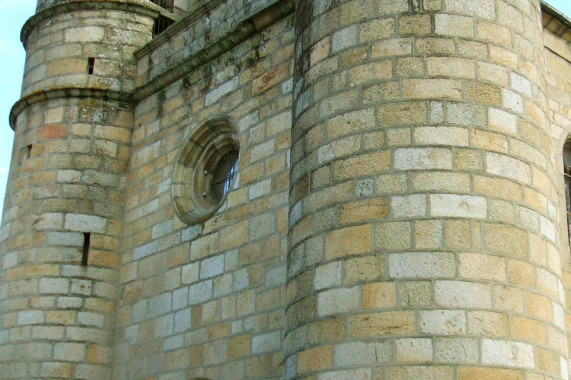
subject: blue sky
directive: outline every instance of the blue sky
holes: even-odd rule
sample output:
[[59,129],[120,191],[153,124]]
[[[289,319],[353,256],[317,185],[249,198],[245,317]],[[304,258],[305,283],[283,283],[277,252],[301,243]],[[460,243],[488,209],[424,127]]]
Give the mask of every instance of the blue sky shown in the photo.
[[[23,69],[25,57],[25,53],[19,38],[21,28],[25,22],[35,11],[36,0],[0,0],[0,23],[3,27],[0,33],[0,77],[0,86],[1,90],[0,97],[0,216],[1,214],[12,149],[13,132],[9,126],[8,119],[9,112],[13,104],[19,99]],[[547,2],[571,18],[571,0],[548,0]]]

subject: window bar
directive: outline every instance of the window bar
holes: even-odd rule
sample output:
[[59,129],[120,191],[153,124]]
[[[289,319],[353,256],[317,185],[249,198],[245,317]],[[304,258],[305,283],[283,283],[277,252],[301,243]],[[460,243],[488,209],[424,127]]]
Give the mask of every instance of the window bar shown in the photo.
[[159,15],[155,20],[153,27],[153,37],[157,37],[158,36],[165,31],[168,27],[174,23],[174,21],[168,18],[161,15]]

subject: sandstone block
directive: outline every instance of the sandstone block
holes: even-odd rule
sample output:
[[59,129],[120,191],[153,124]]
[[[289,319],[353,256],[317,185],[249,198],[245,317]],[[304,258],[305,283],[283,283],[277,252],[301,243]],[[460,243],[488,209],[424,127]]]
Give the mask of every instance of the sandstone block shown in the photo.
[[535,364],[534,354],[534,350],[532,345],[526,343],[509,341],[507,340],[498,340],[484,339],[482,343],[482,360],[484,364],[495,365],[501,365],[513,367],[528,368],[533,368]]
[[446,14],[439,13],[435,15],[435,30],[437,34],[444,35],[465,37],[470,38],[474,38],[474,22],[472,18],[463,16]]
[[280,349],[281,345],[281,335],[279,331],[274,331],[276,332],[272,332],[252,337],[252,353],[256,354],[260,354],[266,352],[271,352]]
[[514,316],[513,323],[513,334],[514,338],[525,341],[533,343],[541,344],[545,344],[546,340],[546,328],[543,322],[533,319],[518,316]]
[[54,346],[54,358],[59,360],[77,362],[84,360],[86,352],[84,343],[56,343]]
[[524,375],[521,370],[513,370],[494,368],[468,367],[463,367],[459,369],[459,380],[491,380],[495,379],[516,380],[524,380]]
[[349,227],[333,231],[326,235],[325,244],[325,255],[328,259],[348,256],[370,252],[371,244],[371,228],[368,224],[363,226]]
[[462,87],[461,82],[455,80],[443,79],[405,79],[403,82],[403,92],[406,99],[437,99],[460,100],[462,96]]
[[388,170],[390,167],[390,152],[386,151],[369,154],[365,154],[337,161],[333,164],[333,175],[336,180],[340,180],[353,177],[358,173],[361,175],[367,175],[381,173]]
[[473,126],[484,127],[487,125],[486,108],[482,106],[476,105],[457,103],[449,103],[447,106],[446,117],[446,121],[456,125]]
[[414,140],[416,144],[423,145],[449,145],[461,147],[462,146],[468,146],[469,143],[468,130],[463,128],[451,127],[442,127],[419,127],[414,129]]
[[359,39],[361,43],[369,42],[375,40],[382,38],[386,38],[394,35],[395,31],[395,20],[392,18],[385,18],[383,19],[377,19],[364,23],[360,25],[360,34]]
[[401,363],[430,363],[433,359],[433,347],[431,339],[423,338],[408,338],[404,339],[396,339],[396,360]]
[[486,40],[498,45],[506,48],[510,48],[512,44],[512,40],[511,31],[507,28],[491,22],[481,21],[477,23],[477,37],[481,39]]
[[360,287],[354,287],[352,288],[345,288],[328,290],[318,294],[317,309],[320,317],[358,310],[360,305]]
[[510,332],[510,327],[508,315],[503,313],[482,311],[470,311],[468,314],[468,333],[488,337],[507,337]]
[[434,249],[439,248],[443,246],[443,235],[442,226],[441,222],[433,220],[428,220],[426,221],[419,221],[415,222],[414,235],[415,248],[420,249]]
[[392,311],[369,314],[358,314],[349,316],[349,324],[350,334],[356,337],[367,337],[389,335],[412,334],[416,331],[414,313],[409,311]]
[[389,275],[393,278],[449,278],[454,277],[456,270],[455,258],[453,254],[449,253],[429,252],[424,252],[420,253],[389,254]]
[[366,309],[375,309],[388,308],[396,306],[396,288],[394,283],[375,283],[371,284],[367,284],[362,287],[363,307]]
[[399,196],[395,196],[391,197],[391,202],[390,206],[393,217],[398,218],[418,217],[426,215],[426,196],[422,194],[413,194],[415,195]]
[[468,309],[477,308],[490,308],[492,304],[490,286],[478,283],[455,281],[437,281],[435,285],[435,298],[436,302],[439,306],[464,308]]
[[378,255],[372,255],[368,256],[349,259],[345,261],[345,273],[344,282],[345,284],[360,283],[381,278],[385,274],[386,268],[385,262],[386,258]]
[[476,0],[468,0],[460,3],[453,0],[445,0],[446,9],[451,12],[456,13],[464,14],[472,16],[473,15],[481,18],[493,20],[496,16],[495,3],[493,0],[486,0],[482,1]]
[[339,367],[360,365],[362,366],[373,365],[379,363],[385,363],[389,361],[391,357],[391,348],[389,342],[373,342],[369,343],[361,342],[352,342],[348,343],[342,343],[335,346],[334,364]]
[[465,311],[449,310],[434,310],[432,311],[421,311],[419,320],[420,330],[423,334],[441,335],[464,335],[467,330],[467,320]]
[[451,153],[448,149],[438,148],[402,148],[396,150],[394,154],[395,156],[394,168],[398,170],[413,170],[436,169],[452,169],[452,158]]
[[341,262],[337,261],[332,263],[331,263],[317,267],[315,271],[314,286],[315,289],[318,290],[341,285],[341,274],[342,266]]
[[105,33],[105,29],[101,27],[93,26],[85,27],[78,28],[72,28],[65,30],[65,42],[93,42],[102,41],[104,37]]
[[372,58],[379,58],[391,56],[410,55],[412,52],[412,40],[409,38],[390,38],[377,42],[372,45]]
[[485,198],[466,195],[444,194],[437,194],[433,195],[430,195],[430,211],[432,216],[451,217],[478,218],[482,219],[487,217],[487,202]]
[[384,60],[360,65],[354,68],[349,71],[349,77],[350,85],[361,85],[366,83],[377,82],[383,79],[387,79],[391,78],[392,74],[392,63],[388,60]]
[[323,347],[318,347],[304,351],[303,351],[298,354],[297,365],[298,372],[301,373],[323,370],[331,367],[333,359],[333,350],[332,346],[321,346]]
[[484,224],[484,244],[486,248],[493,252],[504,254],[511,256],[523,257],[527,257],[528,252],[528,240],[526,231],[507,225],[495,224]]
[[493,174],[525,183],[530,183],[530,170],[529,165],[515,158],[490,152],[486,154],[487,172]]
[[391,14],[396,13],[405,12],[409,10],[409,5],[407,1],[405,0],[398,0],[389,2],[381,1],[378,2],[379,6],[379,13],[382,14]]
[[376,114],[381,126],[400,126],[400,125],[408,127],[417,124],[425,124],[427,121],[427,107],[425,102],[408,102],[404,103],[391,103],[383,105],[377,107],[377,112]]
[[460,253],[458,257],[459,261],[459,273],[461,277],[477,280],[491,280],[501,282],[505,282],[506,278],[506,266],[504,258],[489,255],[473,253]]
[[436,338],[434,346],[434,351],[435,361],[442,363],[472,363],[477,364],[479,361],[479,343],[477,339],[461,338]]
[[342,224],[354,223],[372,219],[382,219],[387,217],[389,212],[388,202],[386,198],[381,198],[379,199],[370,199],[362,201],[347,203],[340,207],[340,211],[339,222]]
[[331,45],[332,52],[334,53],[352,46],[357,43],[358,35],[358,30],[356,25],[352,25],[345,28],[333,34]]
[[411,248],[411,227],[409,222],[392,222],[390,223],[384,223],[378,226],[375,230],[374,240],[376,249],[384,252],[388,252],[392,250],[405,250]]

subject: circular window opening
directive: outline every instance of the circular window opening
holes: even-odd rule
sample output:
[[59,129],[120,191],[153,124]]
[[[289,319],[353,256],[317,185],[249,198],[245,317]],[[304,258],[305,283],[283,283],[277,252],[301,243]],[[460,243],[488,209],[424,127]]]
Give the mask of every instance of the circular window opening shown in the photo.
[[205,124],[194,133],[184,147],[176,164],[173,186],[173,197],[178,215],[183,220],[189,223],[193,223],[205,220],[215,213],[222,205],[236,175],[239,155],[239,146],[237,133],[228,121],[223,119],[216,119]]

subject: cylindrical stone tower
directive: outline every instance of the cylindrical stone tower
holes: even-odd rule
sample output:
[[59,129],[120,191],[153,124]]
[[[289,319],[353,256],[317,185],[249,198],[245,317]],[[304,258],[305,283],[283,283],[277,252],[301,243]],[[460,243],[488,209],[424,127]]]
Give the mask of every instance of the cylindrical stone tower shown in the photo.
[[288,266],[285,378],[321,379],[567,379],[564,293],[560,278],[559,234],[556,184],[545,111],[543,47],[539,2],[535,0],[298,0],[293,138],[290,204],[290,243]]
[[154,19],[159,13],[154,5],[147,1],[39,1],[37,14],[28,21],[21,32],[27,53],[22,99],[13,107],[11,120],[15,133],[12,163],[5,205],[0,250],[0,378],[76,378],[109,379],[111,370],[116,289],[120,260],[119,252],[125,187],[132,126],[132,112],[128,97],[136,78],[136,61],[133,53],[151,39]]

